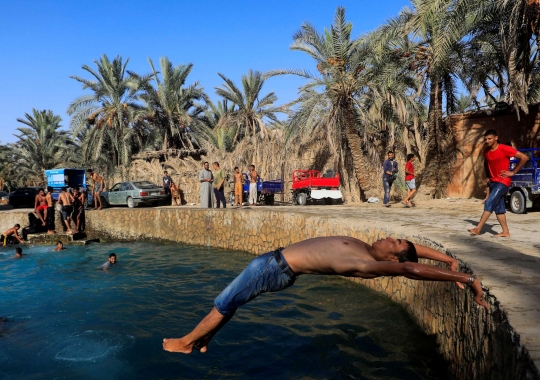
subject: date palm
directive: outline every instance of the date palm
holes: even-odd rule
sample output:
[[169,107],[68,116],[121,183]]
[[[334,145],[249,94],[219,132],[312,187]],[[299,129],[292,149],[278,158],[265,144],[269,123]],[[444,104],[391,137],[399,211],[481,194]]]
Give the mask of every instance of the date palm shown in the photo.
[[18,140],[14,145],[13,151],[15,160],[17,178],[29,183],[44,185],[46,182],[44,170],[51,169],[65,165],[69,165],[69,154],[67,153],[73,146],[68,132],[60,129],[61,118],[49,110],[40,111],[33,109],[32,114],[25,114],[25,119],[19,118],[16,120],[26,126],[17,128],[18,134],[16,134]]
[[300,89],[300,97],[290,105],[297,106],[294,116],[288,121],[288,136],[302,134],[307,135],[321,129],[325,131],[329,144],[337,160],[338,169],[344,168],[350,173],[354,173],[360,187],[360,198],[365,198],[364,192],[371,188],[373,174],[370,170],[370,164],[365,154],[368,148],[365,142],[369,137],[364,126],[377,103],[381,105],[387,101],[393,101],[390,93],[381,90],[384,86],[377,88],[377,78],[371,74],[368,47],[359,42],[351,39],[352,24],[346,21],[344,8],[338,7],[332,26],[321,34],[310,23],[305,23],[295,35],[291,49],[305,52],[315,60],[317,69],[320,75],[315,75],[303,70],[279,70],[268,72],[268,76],[288,74],[298,75],[310,81]]
[[143,107],[138,101],[138,97],[141,93],[141,89],[152,78],[151,74],[143,77],[133,75],[126,70],[129,59],[123,62],[122,57],[118,56],[112,61],[104,54],[99,60],[94,61],[97,71],[85,64],[82,68],[93,76],[91,80],[76,76],[70,76],[81,83],[84,90],[88,90],[92,92],[75,99],[69,106],[67,112],[72,118],[70,125],[71,131],[75,135],[87,125],[91,125],[96,129],[87,136],[92,139],[90,143],[94,158],[104,155],[116,165],[124,168],[128,166],[130,161],[130,155],[133,149],[134,138],[133,123],[143,118],[146,114]]
[[221,73],[217,73],[224,81],[222,87],[216,87],[216,94],[220,96],[232,105],[234,105],[234,109],[221,117],[216,129],[224,128],[230,132],[231,128],[236,130],[232,138],[232,144],[235,144],[244,138],[249,139],[253,142],[257,153],[259,141],[267,137],[268,131],[267,120],[279,124],[277,113],[287,113],[287,109],[283,106],[279,107],[273,105],[277,100],[277,96],[272,92],[262,96],[261,92],[265,82],[263,75],[258,71],[249,70],[248,74],[242,76],[242,88],[240,88],[231,80]]
[[194,149],[193,141],[201,140],[205,135],[204,124],[200,122],[199,117],[203,110],[196,102],[206,100],[206,94],[197,81],[188,86],[185,85],[187,78],[192,70],[193,64],[173,66],[172,62],[166,57],[161,57],[160,62],[160,73],[156,70],[151,59],[149,61],[153,74],[153,78],[157,84],[156,89],[142,78],[142,86],[144,93],[139,97],[147,104],[148,114],[147,119],[156,127],[162,141],[162,149],[172,148],[177,149]]

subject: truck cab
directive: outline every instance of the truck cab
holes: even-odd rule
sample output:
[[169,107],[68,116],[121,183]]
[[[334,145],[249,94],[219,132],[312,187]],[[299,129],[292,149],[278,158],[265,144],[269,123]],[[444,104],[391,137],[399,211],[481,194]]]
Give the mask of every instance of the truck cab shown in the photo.
[[[509,189],[508,194],[510,210],[514,213],[520,214],[525,213],[527,209],[540,204],[540,148],[524,148],[517,150],[528,156],[529,159],[520,171],[512,177],[512,182]],[[513,158],[510,161],[510,170],[513,170],[520,160]]]
[[66,168],[62,169],[57,169],[45,170],[45,174],[47,181],[47,187],[52,187],[53,191],[52,195],[54,200],[57,201],[60,192],[63,187],[75,188],[86,191],[86,173],[84,169],[73,169]]

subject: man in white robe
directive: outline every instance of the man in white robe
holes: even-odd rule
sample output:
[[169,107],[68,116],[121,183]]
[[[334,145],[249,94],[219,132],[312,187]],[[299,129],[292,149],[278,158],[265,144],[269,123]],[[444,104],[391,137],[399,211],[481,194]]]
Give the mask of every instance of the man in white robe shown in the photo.
[[212,184],[214,179],[212,173],[209,169],[209,163],[204,161],[203,168],[199,174],[199,180],[201,184],[200,194],[200,198],[201,208],[213,208],[214,200],[214,195],[213,188]]

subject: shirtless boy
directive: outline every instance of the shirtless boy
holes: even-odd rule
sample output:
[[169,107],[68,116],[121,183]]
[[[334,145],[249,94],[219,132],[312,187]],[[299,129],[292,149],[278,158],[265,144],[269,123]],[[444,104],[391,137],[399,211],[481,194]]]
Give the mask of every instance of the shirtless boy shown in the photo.
[[41,221],[43,226],[45,226],[47,217],[48,209],[47,201],[44,192],[44,188],[39,188],[38,193],[35,198],[35,207],[34,211],[37,215]]
[[[322,237],[310,239],[294,244],[284,249],[269,252],[254,259],[238,277],[230,283],[214,301],[214,308],[189,334],[181,338],[163,339],[163,347],[166,351],[190,354],[194,348],[204,354],[211,339],[233,316],[237,308],[247,303],[262,293],[279,291],[293,285],[297,278],[303,274],[337,275],[370,279],[382,276],[403,276],[411,279],[433,281],[454,281],[463,289],[462,282],[472,287],[475,302],[489,310],[489,306],[483,299],[482,287],[475,275],[457,272],[458,266],[457,260],[427,247],[411,243],[407,240],[387,238],[380,240],[370,245],[353,237],[340,237]],[[449,265],[450,271],[438,267],[417,263],[419,257],[439,261]]]
[[62,211],[61,211],[65,225],[67,226],[67,234],[73,234],[70,223],[71,223],[71,216],[73,209],[72,203],[74,199],[72,195],[68,192],[66,187],[63,187],[61,192],[59,196],[59,201],[62,206]]
[[73,211],[71,216],[74,223],[76,227],[77,232],[81,232],[81,222],[84,216],[84,210],[85,196],[84,192],[80,192],[78,189],[74,189],[73,194]]
[[18,240],[19,243],[24,243],[24,240],[18,234],[18,230],[20,229],[20,225],[15,223],[14,227],[11,228],[5,231],[0,237],[3,243],[3,246],[7,246],[8,240],[12,240],[14,239]]
[[101,210],[102,208],[101,195],[100,197],[101,192],[105,190],[104,182],[103,178],[96,173],[91,169],[87,169],[88,177],[92,179],[93,181],[94,187],[93,191],[94,201],[94,206],[93,210]]
[[243,193],[244,175],[240,172],[238,167],[234,167],[234,179],[235,183],[234,186],[235,202],[235,206],[241,206],[243,202]]
[[21,258],[27,254],[25,254],[22,253],[22,248],[18,247],[15,250],[15,256],[14,254],[13,258]]
[[57,241],[57,245],[56,246],[52,251],[61,251],[66,249],[65,247],[64,249],[63,242],[61,241]]
[[181,202],[180,191],[177,185],[171,179],[170,189],[172,197],[172,204],[176,206],[181,206],[182,204]]
[[47,187],[47,193],[45,197],[47,204],[46,220],[47,226],[47,234],[54,234],[55,224],[54,198],[52,198],[53,188],[51,187]]

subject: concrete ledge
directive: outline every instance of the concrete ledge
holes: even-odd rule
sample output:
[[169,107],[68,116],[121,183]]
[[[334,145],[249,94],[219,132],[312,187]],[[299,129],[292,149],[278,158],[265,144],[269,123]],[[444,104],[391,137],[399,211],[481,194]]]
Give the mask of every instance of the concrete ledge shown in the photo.
[[[447,245],[448,240],[424,228],[412,228],[394,222],[398,210],[392,210],[393,214],[379,207],[370,209],[363,207],[336,206],[323,208],[277,207],[263,207],[230,210],[164,207],[160,208],[111,209],[86,213],[87,233],[116,240],[128,240],[147,239],[179,242],[247,251],[256,254],[261,254],[277,247],[289,245],[307,238],[318,236],[343,235],[351,236],[370,242],[385,236],[404,238],[449,253],[441,244]],[[470,290],[462,291],[452,283],[424,282],[414,281],[399,277],[393,278],[386,277],[373,280],[350,279],[388,295],[393,300],[403,305],[427,334],[436,334],[441,354],[450,362],[455,379],[539,379],[538,370],[520,336],[510,324],[508,314],[502,307],[498,299],[488,291],[488,300],[493,308],[488,312],[478,308],[472,298]],[[531,345],[536,347],[539,343],[535,335],[525,331]],[[472,271],[466,265],[462,265],[461,271]]]

